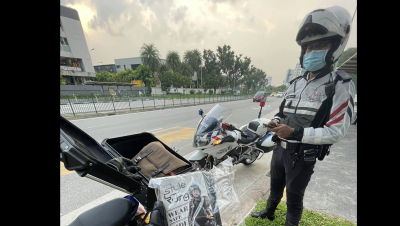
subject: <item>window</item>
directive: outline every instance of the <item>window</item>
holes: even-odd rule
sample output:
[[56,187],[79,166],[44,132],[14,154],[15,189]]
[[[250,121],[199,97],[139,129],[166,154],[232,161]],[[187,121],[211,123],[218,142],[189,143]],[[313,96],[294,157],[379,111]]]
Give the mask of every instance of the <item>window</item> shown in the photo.
[[73,61],[75,62],[72,62],[72,66],[75,67],[79,67],[77,62]]
[[116,65],[116,68],[120,68],[120,65]]
[[64,45],[68,45],[67,39],[62,37],[60,37],[60,44]]
[[67,65],[67,63],[66,59],[60,59],[60,65]]
[[132,71],[133,70],[134,70],[141,64],[131,64]]

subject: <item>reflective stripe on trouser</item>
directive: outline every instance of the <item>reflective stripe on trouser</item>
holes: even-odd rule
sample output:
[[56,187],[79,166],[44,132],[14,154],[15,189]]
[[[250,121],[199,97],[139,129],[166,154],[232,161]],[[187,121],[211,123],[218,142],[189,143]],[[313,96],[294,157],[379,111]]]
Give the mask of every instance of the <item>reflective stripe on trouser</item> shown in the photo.
[[303,199],[304,193],[313,172],[314,165],[308,166],[303,166],[303,158],[299,158],[295,164],[294,168],[292,168],[293,160],[289,151],[278,145],[273,150],[270,168],[271,182],[271,186],[270,195],[267,201],[280,202],[282,198],[285,185],[286,185],[287,207],[287,214],[286,219],[293,224],[298,224],[300,220],[303,209]]

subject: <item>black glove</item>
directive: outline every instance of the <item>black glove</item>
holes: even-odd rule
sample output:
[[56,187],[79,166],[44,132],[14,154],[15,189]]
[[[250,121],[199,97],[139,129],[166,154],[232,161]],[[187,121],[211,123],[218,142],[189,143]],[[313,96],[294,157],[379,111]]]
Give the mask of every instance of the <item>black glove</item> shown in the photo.
[[162,201],[156,201],[154,205],[153,210],[151,213],[150,221],[148,225],[149,226],[166,226],[168,225],[166,216],[166,212],[163,204]]
[[116,157],[118,158],[114,158],[106,162],[106,165],[129,177],[132,179],[136,180],[140,180],[143,178],[139,175],[136,175],[134,174],[142,169],[133,162],[131,160],[124,157]]

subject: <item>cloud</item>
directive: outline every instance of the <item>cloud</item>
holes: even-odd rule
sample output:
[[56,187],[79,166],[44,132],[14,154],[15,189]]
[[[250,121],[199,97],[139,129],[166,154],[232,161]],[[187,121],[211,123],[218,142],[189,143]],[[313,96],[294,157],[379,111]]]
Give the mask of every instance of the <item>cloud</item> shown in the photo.
[[175,23],[177,23],[182,20],[184,20],[186,13],[186,12],[188,8],[187,6],[181,6],[172,11],[172,19],[173,19]]
[[273,24],[267,20],[265,20],[264,23],[264,27],[267,28],[267,34],[268,34],[273,30],[275,29],[275,24]]
[[[284,79],[287,69],[295,67],[300,51],[299,47],[294,40],[301,21],[306,14],[317,8],[324,8],[332,2],[332,0],[310,0],[306,3],[293,0],[289,1],[258,1],[238,0],[198,0],[194,1],[180,0],[116,0],[112,1],[100,0],[61,0],[61,5],[67,5],[78,10],[88,45],[97,49],[91,52],[93,62],[114,63],[114,58],[134,57],[139,55],[140,47],[145,43],[154,43],[159,50],[162,57],[165,58],[167,51],[172,50],[178,51],[182,55],[186,50],[198,48],[202,53],[204,49],[210,49],[215,52],[218,46],[231,45],[235,53],[250,57],[253,65],[265,71],[268,75],[273,77],[272,85],[280,85]],[[335,4],[345,7],[353,15],[357,2],[353,0],[335,0]],[[357,26],[353,23],[351,36],[347,47],[356,47]],[[354,22],[357,23],[357,14]]]

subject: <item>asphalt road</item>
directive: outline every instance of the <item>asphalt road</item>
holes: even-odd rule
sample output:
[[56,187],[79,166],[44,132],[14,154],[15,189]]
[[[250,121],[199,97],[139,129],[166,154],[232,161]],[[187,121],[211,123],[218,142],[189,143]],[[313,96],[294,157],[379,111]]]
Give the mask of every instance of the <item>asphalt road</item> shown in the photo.
[[[191,145],[194,132],[200,118],[198,111],[199,108],[203,109],[206,114],[215,104],[209,104],[194,106],[151,111],[129,114],[118,115],[77,120],[70,121],[87,133],[100,143],[105,138],[118,137],[147,131],[152,133],[161,140],[170,146],[173,146],[179,149],[179,153],[184,156],[195,150]],[[113,189],[86,178],[79,177],[76,173],[69,171],[61,170],[61,174],[68,173],[60,176],[61,186],[61,191],[60,196],[61,200],[60,217],[113,191]],[[260,107],[258,102],[253,103],[251,99],[219,103],[221,105],[232,109],[232,114],[227,122],[238,126],[249,123],[253,119],[257,118]],[[263,115],[277,111],[282,98],[268,98],[262,114]]]

